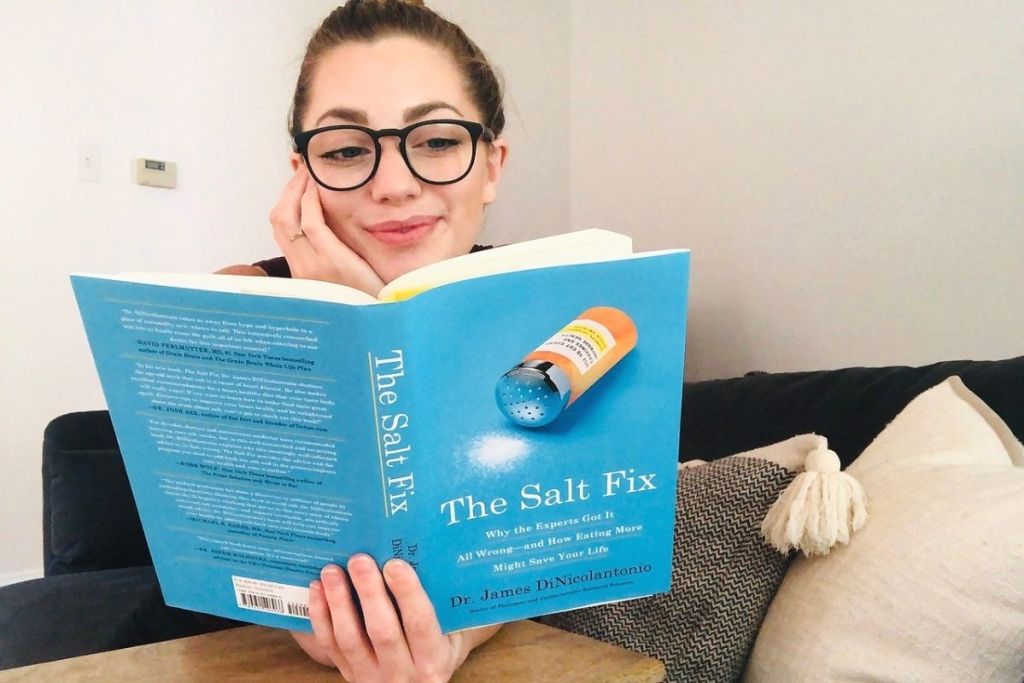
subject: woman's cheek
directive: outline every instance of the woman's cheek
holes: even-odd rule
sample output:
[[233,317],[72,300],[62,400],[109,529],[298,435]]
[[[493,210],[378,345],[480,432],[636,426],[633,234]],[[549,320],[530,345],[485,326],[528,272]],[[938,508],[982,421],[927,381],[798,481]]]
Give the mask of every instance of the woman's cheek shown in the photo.
[[334,197],[327,199],[321,193],[321,204],[326,225],[346,246],[358,252],[360,248],[357,237],[356,231],[351,228],[352,222],[350,213],[343,204],[339,205],[338,201],[332,201]]

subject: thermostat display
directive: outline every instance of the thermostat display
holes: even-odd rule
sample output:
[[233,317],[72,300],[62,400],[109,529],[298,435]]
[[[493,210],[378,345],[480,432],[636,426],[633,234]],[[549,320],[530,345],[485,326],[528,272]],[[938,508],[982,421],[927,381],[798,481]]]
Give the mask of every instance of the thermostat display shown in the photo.
[[135,159],[133,165],[134,179],[137,184],[145,186],[167,188],[175,188],[177,183],[177,170],[176,163],[150,159]]

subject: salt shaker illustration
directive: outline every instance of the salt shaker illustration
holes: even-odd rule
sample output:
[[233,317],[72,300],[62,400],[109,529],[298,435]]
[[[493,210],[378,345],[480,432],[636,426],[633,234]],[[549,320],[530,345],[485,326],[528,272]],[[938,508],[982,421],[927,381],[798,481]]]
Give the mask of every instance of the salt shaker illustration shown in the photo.
[[495,392],[498,407],[510,420],[523,427],[540,427],[551,423],[599,379],[636,346],[637,330],[632,320],[621,310],[610,307],[594,307],[585,311],[528,355],[499,379]]

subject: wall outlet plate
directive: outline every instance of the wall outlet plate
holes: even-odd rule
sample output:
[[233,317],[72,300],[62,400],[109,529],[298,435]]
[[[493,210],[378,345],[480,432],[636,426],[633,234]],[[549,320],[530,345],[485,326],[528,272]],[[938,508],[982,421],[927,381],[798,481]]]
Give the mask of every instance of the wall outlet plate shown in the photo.
[[79,146],[78,165],[78,181],[101,182],[100,165],[100,149],[99,145],[91,144],[83,144]]
[[134,180],[138,185],[166,188],[175,188],[177,184],[177,163],[150,159],[138,158],[133,161],[133,174]]

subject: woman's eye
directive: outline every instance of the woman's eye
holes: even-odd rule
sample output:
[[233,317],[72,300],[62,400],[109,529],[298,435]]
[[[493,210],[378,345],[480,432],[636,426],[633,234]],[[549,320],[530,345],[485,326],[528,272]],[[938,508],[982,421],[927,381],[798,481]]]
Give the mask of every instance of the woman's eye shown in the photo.
[[370,153],[367,149],[359,147],[344,147],[338,149],[327,151],[320,154],[320,158],[326,161],[348,161],[357,159]]
[[422,143],[427,149],[441,151],[456,147],[460,144],[459,140],[443,138],[431,138]]

